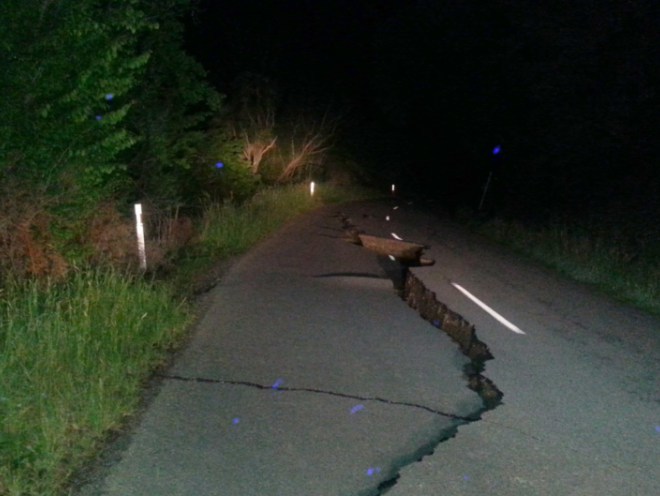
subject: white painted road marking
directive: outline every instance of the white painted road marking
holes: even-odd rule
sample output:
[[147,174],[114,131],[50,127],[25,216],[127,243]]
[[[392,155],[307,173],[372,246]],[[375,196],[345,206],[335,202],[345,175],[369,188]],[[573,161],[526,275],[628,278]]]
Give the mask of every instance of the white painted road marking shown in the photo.
[[463,287],[453,282],[452,281],[452,285],[494,318],[499,322],[514,332],[520,334],[527,334],[483,302],[473,295]]

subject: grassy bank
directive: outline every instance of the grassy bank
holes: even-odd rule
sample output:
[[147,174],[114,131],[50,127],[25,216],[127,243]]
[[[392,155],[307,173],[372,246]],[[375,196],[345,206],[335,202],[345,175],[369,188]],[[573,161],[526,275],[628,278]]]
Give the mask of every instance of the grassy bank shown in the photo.
[[355,199],[365,194],[358,191],[319,188],[318,194],[311,198],[307,186],[265,189],[244,205],[209,205],[202,218],[197,241],[181,258],[181,262],[167,280],[152,282],[106,270],[78,271],[64,283],[20,282],[6,284],[0,291],[0,471],[0,495],[51,496],[63,493],[71,475],[96,453],[110,432],[119,430],[138,405],[144,383],[151,373],[181,341],[191,317],[191,306],[180,296],[188,293],[180,287],[222,259],[242,253],[294,217],[328,202]]
[[655,241],[636,245],[628,239],[623,239],[615,233],[598,226],[587,228],[581,226],[553,225],[542,227],[530,227],[514,221],[499,219],[493,219],[486,221],[476,221],[472,218],[467,218],[470,225],[480,233],[575,280],[593,285],[611,296],[653,313],[660,314],[660,247]]
[[292,186],[266,189],[260,192],[246,205],[239,207],[231,204],[221,205],[211,205],[204,213],[201,231],[201,242],[196,253],[224,257],[241,253],[297,215],[325,204],[351,200],[370,196],[368,192],[356,189],[329,187],[320,187],[314,196],[311,196],[307,185]]
[[4,288],[0,308],[0,416],[3,422],[0,437],[0,494],[17,495],[54,495],[71,473],[97,445],[105,433],[117,428],[136,406],[140,389],[150,369],[158,365],[182,333],[188,320],[186,309],[172,301],[170,290],[125,277],[111,271],[89,271],[76,273],[69,281],[57,285],[32,282],[10,284]]
[[203,274],[217,262],[242,253],[299,214],[315,209],[325,204],[336,203],[374,197],[374,193],[360,188],[320,186],[313,197],[309,192],[309,186],[305,184],[263,189],[249,203],[239,206],[230,203],[209,205],[204,211],[199,228],[200,234],[198,242],[188,250],[182,258],[175,278],[177,287],[184,294],[190,294],[194,289],[196,279],[199,274]]

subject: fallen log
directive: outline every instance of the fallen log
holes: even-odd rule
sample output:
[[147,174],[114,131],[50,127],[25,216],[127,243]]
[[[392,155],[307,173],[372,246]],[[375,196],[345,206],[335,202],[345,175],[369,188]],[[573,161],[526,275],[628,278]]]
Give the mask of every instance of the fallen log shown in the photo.
[[344,239],[353,244],[362,245],[362,243],[359,236],[365,232],[353,227],[344,229]]
[[423,251],[426,247],[420,244],[403,241],[387,238],[378,237],[364,234],[358,234],[358,237],[363,247],[384,256],[391,256],[402,262],[423,265],[433,265],[434,260],[422,258]]

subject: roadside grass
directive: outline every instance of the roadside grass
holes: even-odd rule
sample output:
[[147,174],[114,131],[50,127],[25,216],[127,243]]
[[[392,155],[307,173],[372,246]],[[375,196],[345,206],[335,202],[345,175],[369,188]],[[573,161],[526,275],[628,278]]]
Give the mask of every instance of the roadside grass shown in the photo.
[[94,456],[111,433],[120,431],[139,405],[143,386],[155,369],[167,359],[168,352],[180,345],[192,320],[192,307],[185,298],[190,294],[186,286],[194,278],[222,260],[242,253],[299,214],[332,202],[374,198],[373,193],[361,189],[320,187],[312,198],[306,184],[261,190],[252,200],[240,206],[229,204],[208,206],[204,213],[197,242],[181,258],[174,271],[166,278],[152,281],[107,269],[77,270],[67,282],[55,283],[36,281],[7,282],[0,290],[0,494],[10,496],[53,496],[64,494],[72,475]]
[[108,433],[121,427],[122,421],[136,408],[141,387],[148,375],[163,359],[182,334],[189,319],[186,307],[173,302],[170,289],[164,285],[156,286],[109,270],[99,271],[79,271],[65,283],[56,284],[31,281],[10,283],[3,288],[0,300],[0,414],[3,423],[0,432],[0,494],[45,496],[59,494],[73,470],[86,460]]
[[218,262],[243,253],[256,243],[267,237],[290,220],[302,213],[310,211],[326,204],[346,202],[378,197],[375,192],[362,188],[319,185],[314,196],[310,195],[308,183],[263,189],[245,204],[238,206],[232,203],[207,205],[201,218],[198,240],[183,256],[179,262],[175,276],[175,285],[184,296],[194,291],[195,279]]
[[312,196],[300,185],[278,189],[270,188],[261,191],[245,205],[239,206],[230,203],[222,205],[216,204],[208,206],[204,213],[200,235],[202,242],[201,249],[214,257],[224,258],[242,253],[254,244],[265,237],[288,220],[301,213],[322,205],[320,198],[316,196]]
[[476,221],[468,215],[468,223],[478,232],[575,280],[590,284],[621,301],[629,303],[654,314],[660,314],[660,246],[655,242],[647,242],[640,246],[636,246],[605,228],[598,226],[588,228],[555,224],[544,227],[530,227],[519,222],[498,218],[485,221]]
[[224,257],[240,254],[294,217],[328,203],[333,203],[368,197],[367,193],[357,189],[340,189],[336,187],[320,187],[314,196],[310,195],[309,186],[305,184],[268,188],[261,191],[248,203],[239,207],[232,204],[218,205],[210,205],[204,213],[201,232],[202,250],[210,253],[215,257]]

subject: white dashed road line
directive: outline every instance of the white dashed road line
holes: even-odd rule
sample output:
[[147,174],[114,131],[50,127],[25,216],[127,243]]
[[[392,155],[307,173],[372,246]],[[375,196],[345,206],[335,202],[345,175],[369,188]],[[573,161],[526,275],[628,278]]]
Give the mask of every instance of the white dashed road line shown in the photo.
[[452,282],[452,286],[453,286],[499,322],[514,332],[522,335],[526,334],[525,332],[509,321],[502,316],[493,309],[477,298],[464,288],[456,283]]

